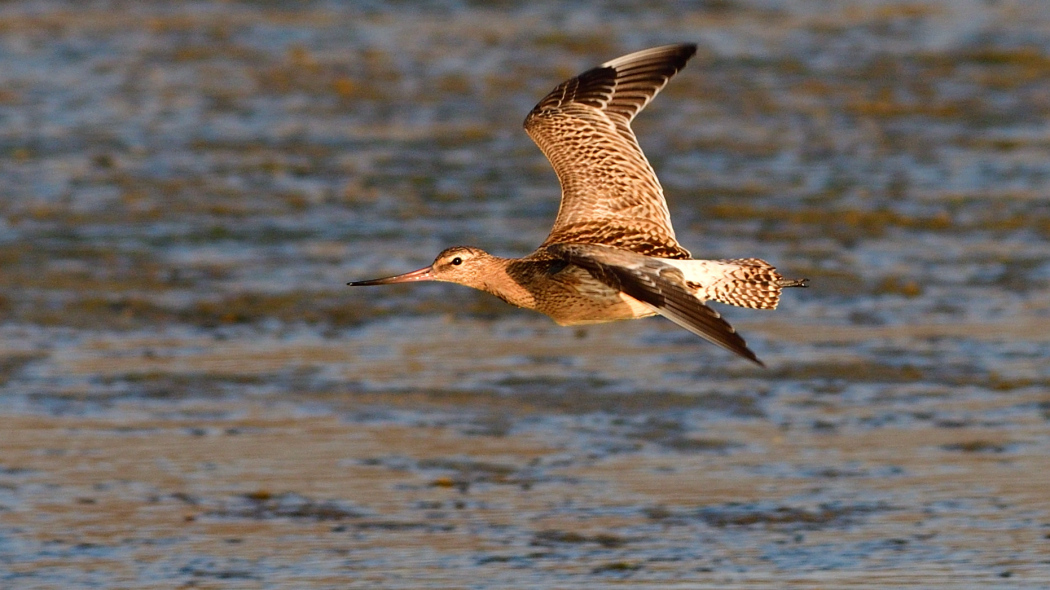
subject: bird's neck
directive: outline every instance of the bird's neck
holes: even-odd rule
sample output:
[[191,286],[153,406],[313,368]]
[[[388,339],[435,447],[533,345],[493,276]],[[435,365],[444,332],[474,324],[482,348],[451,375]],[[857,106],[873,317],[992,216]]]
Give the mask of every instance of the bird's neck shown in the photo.
[[535,308],[536,304],[535,296],[520,284],[520,277],[515,277],[511,270],[514,266],[515,260],[491,256],[486,262],[477,276],[478,283],[470,286],[490,293],[509,303],[520,307]]

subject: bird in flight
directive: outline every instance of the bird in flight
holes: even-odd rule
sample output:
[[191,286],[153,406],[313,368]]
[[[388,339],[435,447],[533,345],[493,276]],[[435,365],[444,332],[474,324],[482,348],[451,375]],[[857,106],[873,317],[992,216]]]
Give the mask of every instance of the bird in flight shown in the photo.
[[501,258],[469,245],[444,249],[428,267],[397,276],[347,283],[352,286],[380,285],[426,281],[451,282],[486,291],[514,305],[542,312],[564,326],[639,318],[659,314],[708,341],[764,366],[739,334],[706,302],[713,301],[754,309],[775,309],[784,287],[805,287],[807,279],[784,279],[772,265],[758,258],[696,260],[677,242],[661,185],[638,143],[630,123],[696,52],[695,44],[677,44],[648,49],[617,58],[561,83],[535,106],[525,119],[524,128],[553,166],[562,187],[561,205],[548,238],[532,253],[522,258]]

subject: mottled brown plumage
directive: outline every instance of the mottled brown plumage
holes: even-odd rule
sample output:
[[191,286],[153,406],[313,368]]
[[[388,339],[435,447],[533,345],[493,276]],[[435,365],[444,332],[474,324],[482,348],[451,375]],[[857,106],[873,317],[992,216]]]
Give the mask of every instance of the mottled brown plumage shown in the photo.
[[746,343],[720,315],[704,303],[709,300],[758,309],[775,309],[783,287],[805,286],[806,280],[785,280],[772,265],[755,258],[727,260],[695,260],[676,240],[662,189],[629,124],[696,52],[695,44],[679,44],[641,51],[607,62],[557,86],[526,116],[525,129],[550,161],[562,186],[561,205],[550,235],[533,254],[519,259],[500,258],[473,247],[452,247],[439,254],[432,265],[403,275],[348,284],[358,286],[433,280],[453,282],[489,292],[514,305],[537,310],[563,326],[662,315],[694,333],[761,365]]
[[597,243],[623,248],[650,256],[689,259],[691,254],[677,243],[661,185],[638,143],[630,123],[696,52],[696,45],[686,44],[653,48],[607,62],[559,85],[530,112],[524,123],[525,130],[549,159],[561,183],[562,200],[554,225],[543,245],[558,243]]

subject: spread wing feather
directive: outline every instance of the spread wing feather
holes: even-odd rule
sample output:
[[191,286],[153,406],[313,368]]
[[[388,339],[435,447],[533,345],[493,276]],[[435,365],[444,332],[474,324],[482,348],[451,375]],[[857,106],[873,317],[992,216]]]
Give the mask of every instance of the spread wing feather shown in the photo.
[[765,366],[748,347],[744,339],[719,314],[690,292],[681,271],[671,265],[649,257],[612,247],[590,244],[555,243],[547,247],[546,252],[589,271],[595,278],[652,307],[656,312],[693,333],[706,339],[759,365]]
[[642,254],[667,258],[691,258],[689,252],[677,243],[662,189],[652,168],[640,148],[630,123],[696,52],[695,44],[679,44],[644,50],[605,63],[559,85],[530,112],[524,123],[525,130],[548,158],[561,183],[562,197],[556,221],[544,245],[556,243],[595,243],[618,247]]

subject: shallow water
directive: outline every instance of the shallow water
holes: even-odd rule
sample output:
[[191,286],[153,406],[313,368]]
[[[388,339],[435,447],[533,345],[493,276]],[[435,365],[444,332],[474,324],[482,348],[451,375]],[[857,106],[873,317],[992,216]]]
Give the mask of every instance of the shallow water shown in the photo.
[[[783,2],[735,0],[650,8],[582,2],[488,8],[465,2],[394,3],[4,3],[0,8],[0,505],[0,586],[18,588],[670,587],[1041,586],[1050,584],[1050,38],[1050,9],[1037,2]],[[639,48],[684,40],[700,42],[701,52],[634,124],[665,187],[679,238],[698,257],[761,256],[790,276],[808,276],[813,288],[789,291],[775,313],[720,307],[768,366],[759,370],[658,318],[573,329],[454,285],[349,290],[344,282],[418,269],[448,244],[473,244],[504,255],[523,255],[543,239],[557,208],[557,179],[519,125],[525,114],[554,84],[590,66]]]

